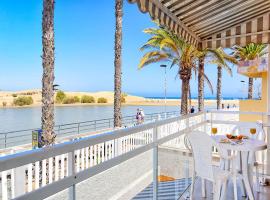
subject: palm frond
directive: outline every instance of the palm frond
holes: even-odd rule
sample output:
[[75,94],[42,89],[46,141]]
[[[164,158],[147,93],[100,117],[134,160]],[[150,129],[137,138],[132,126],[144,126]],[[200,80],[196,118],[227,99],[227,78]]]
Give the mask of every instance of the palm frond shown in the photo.
[[163,53],[159,51],[152,51],[147,53],[142,57],[142,58],[139,64],[139,69],[140,69],[152,63],[163,61],[168,61],[168,60],[170,57],[171,56],[165,53]]
[[213,87],[211,82],[207,75],[204,73],[203,74],[205,82],[208,86],[212,94],[213,94]]

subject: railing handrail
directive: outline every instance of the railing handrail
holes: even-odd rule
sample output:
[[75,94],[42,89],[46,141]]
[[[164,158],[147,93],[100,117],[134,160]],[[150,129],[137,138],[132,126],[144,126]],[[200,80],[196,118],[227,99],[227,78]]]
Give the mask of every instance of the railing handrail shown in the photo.
[[237,114],[252,115],[269,116],[270,114],[270,112],[263,112],[247,111],[239,111],[223,110],[213,110],[209,109],[211,110],[206,110],[207,113],[220,114],[224,113],[225,114]]
[[191,114],[184,116],[179,116],[153,122],[151,122],[132,127],[120,129],[99,134],[85,137],[75,140],[57,144],[48,147],[37,149],[29,150],[8,155],[0,157],[0,172],[10,169],[11,167],[14,168],[30,163],[32,163],[70,152],[79,149],[94,145],[114,139],[118,139],[118,138],[133,134],[134,133],[139,132],[153,128],[157,126],[161,126],[166,124],[191,117],[197,116],[202,114],[202,111],[197,113]]
[[[60,125],[60,127],[64,126],[75,125],[86,123],[102,121],[112,120],[115,118],[102,118],[104,119],[99,119],[83,121],[69,123],[59,124],[55,125],[54,128],[58,128]],[[3,135],[12,133],[23,132],[36,130],[41,128],[40,127],[38,128],[33,128],[17,130],[6,131],[4,132],[0,132],[0,135]],[[176,113],[180,111],[168,111],[166,112],[160,112],[145,114],[145,116],[149,116],[162,114],[167,113],[165,114]],[[127,118],[135,117],[137,115],[126,115],[128,116],[123,116],[122,119],[125,120]]]

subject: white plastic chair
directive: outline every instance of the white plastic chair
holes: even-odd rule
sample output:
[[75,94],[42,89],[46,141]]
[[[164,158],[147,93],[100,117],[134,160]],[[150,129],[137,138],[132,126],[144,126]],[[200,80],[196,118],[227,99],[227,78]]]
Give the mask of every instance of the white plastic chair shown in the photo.
[[[266,137],[266,135],[263,129],[262,123],[258,122],[255,124],[240,124],[234,127],[233,131],[231,132],[235,135],[240,135],[238,134],[244,135],[250,137],[254,139],[261,140],[265,141]],[[260,186],[259,177],[258,160],[257,162],[255,151],[250,157],[249,159],[251,163],[255,168],[256,184],[256,191],[259,192],[260,190],[259,191]],[[255,128],[256,130],[256,132],[253,136],[250,134],[250,130],[251,128]],[[237,172],[241,171],[240,166],[236,166],[235,164],[235,168],[231,170],[233,170]],[[238,163],[240,163],[240,158],[238,155],[237,162]],[[262,152],[262,160],[264,160],[264,155]]]
[[[193,196],[194,186],[195,177],[198,176],[203,180],[207,180],[213,182],[214,194],[214,200],[225,199],[226,189],[227,185],[227,181],[230,175],[230,172],[222,169],[219,167],[212,165],[212,147],[214,146],[219,149],[218,145],[208,134],[199,131],[195,131],[187,134],[187,138],[191,146],[191,152],[192,150],[194,168],[192,178],[192,182],[190,196],[191,200]],[[202,189],[202,194],[205,195],[204,187],[204,183]],[[221,189],[223,186],[222,195],[221,193]]]

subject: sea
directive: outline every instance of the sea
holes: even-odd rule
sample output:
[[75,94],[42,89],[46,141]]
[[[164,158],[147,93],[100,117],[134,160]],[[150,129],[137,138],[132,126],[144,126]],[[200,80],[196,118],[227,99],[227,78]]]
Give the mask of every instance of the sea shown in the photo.
[[[14,108],[0,108],[0,133],[11,131],[19,130],[32,129],[40,128],[41,122],[41,107],[23,107],[19,108],[18,107]],[[55,106],[55,123],[56,125],[86,121],[111,118],[113,117],[113,105],[81,105],[83,106],[77,105],[72,106]],[[122,108],[122,115],[125,116],[136,115],[137,108],[140,108],[144,110],[145,114],[149,114],[153,113],[164,112],[165,110],[165,106],[141,106],[124,105]],[[180,105],[178,106],[167,106],[166,111],[180,111]],[[164,99],[164,97],[146,97],[153,99]],[[226,97],[228,98],[222,98],[225,100],[239,99],[237,98]],[[166,99],[179,99],[179,97],[169,97]],[[213,99],[215,98],[209,97],[205,99]],[[205,109],[212,109],[210,107]]]

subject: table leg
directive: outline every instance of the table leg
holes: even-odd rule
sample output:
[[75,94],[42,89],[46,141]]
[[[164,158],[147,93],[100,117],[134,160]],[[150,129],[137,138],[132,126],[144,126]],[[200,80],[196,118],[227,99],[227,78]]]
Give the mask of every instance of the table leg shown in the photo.
[[242,173],[245,186],[247,194],[250,200],[254,200],[254,197],[251,184],[252,184],[252,179],[250,173],[250,168],[248,162],[249,152],[241,152],[242,156]]

